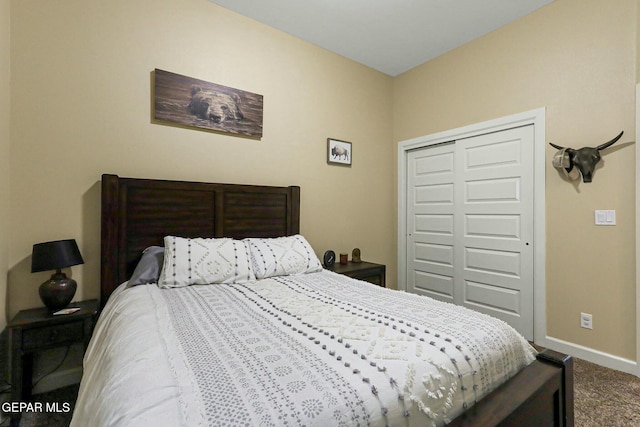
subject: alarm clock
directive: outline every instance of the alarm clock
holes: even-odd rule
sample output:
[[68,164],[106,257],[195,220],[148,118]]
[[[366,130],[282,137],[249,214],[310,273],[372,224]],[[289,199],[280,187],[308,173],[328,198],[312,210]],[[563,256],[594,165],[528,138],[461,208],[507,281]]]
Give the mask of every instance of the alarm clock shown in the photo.
[[334,251],[332,250],[328,250],[324,253],[323,260],[323,265],[327,268],[333,268],[334,265],[336,260],[336,256]]

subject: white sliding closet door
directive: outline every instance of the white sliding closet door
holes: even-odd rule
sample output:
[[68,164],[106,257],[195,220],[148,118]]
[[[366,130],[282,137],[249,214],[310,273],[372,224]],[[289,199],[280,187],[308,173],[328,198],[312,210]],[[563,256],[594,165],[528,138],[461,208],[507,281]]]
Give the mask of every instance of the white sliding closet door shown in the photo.
[[407,291],[426,295],[447,302],[456,302],[454,296],[454,256],[455,236],[454,232],[455,204],[454,184],[455,176],[455,144],[451,142],[409,152],[407,170],[408,175],[407,214],[407,228],[408,232],[407,247],[408,270],[407,279]]
[[505,320],[529,339],[533,338],[533,126],[530,125],[458,140],[448,143],[417,149],[408,153],[407,174],[407,290],[469,307]]

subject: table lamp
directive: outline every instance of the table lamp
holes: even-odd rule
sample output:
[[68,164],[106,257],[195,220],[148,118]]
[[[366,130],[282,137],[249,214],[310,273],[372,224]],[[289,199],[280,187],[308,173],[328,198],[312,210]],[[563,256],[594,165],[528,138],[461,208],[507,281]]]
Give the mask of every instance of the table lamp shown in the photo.
[[31,273],[53,270],[57,270],[49,279],[40,285],[39,290],[40,297],[43,303],[51,310],[57,310],[66,307],[72,300],[76,291],[77,285],[76,281],[68,277],[60,269],[84,263],[76,242],[74,239],[68,239],[34,244],[32,254],[32,264]]

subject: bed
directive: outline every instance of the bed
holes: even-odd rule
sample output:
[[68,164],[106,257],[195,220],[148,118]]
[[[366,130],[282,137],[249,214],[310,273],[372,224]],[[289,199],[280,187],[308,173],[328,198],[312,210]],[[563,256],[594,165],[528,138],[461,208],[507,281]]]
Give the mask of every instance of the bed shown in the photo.
[[[573,426],[573,363],[571,357],[551,351],[536,352],[522,337],[499,321],[463,308],[361,282],[323,269],[309,244],[300,233],[300,188],[206,183],[125,178],[102,175],[101,302],[103,308],[84,360],[84,373],[71,426],[220,425],[308,425],[507,426],[512,425]],[[218,257],[235,264],[234,278],[218,285],[181,285],[206,280],[183,266],[202,250],[217,252]],[[162,247],[164,258],[158,285],[131,286],[128,282],[147,247]],[[302,259],[282,267],[293,252]]]

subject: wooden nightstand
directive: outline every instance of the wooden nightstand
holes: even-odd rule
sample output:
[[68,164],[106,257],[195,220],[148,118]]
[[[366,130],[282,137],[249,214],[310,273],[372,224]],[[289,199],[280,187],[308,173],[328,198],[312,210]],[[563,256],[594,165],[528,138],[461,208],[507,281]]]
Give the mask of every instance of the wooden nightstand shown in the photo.
[[346,264],[342,264],[336,263],[331,270],[337,273],[342,274],[357,279],[372,283],[382,287],[386,287],[386,266],[384,265],[373,263],[363,261],[359,263],[355,263],[350,261]]
[[[89,342],[97,316],[99,305],[97,299],[77,302],[72,302],[68,308],[77,307],[81,309],[75,313],[64,315],[55,315],[46,307],[24,310],[20,311],[8,325],[11,350],[12,398],[13,402],[31,400],[31,394],[33,359],[34,354],[45,349],[69,345],[78,342],[84,343],[85,351]],[[19,419],[20,413],[12,415],[12,425]]]

